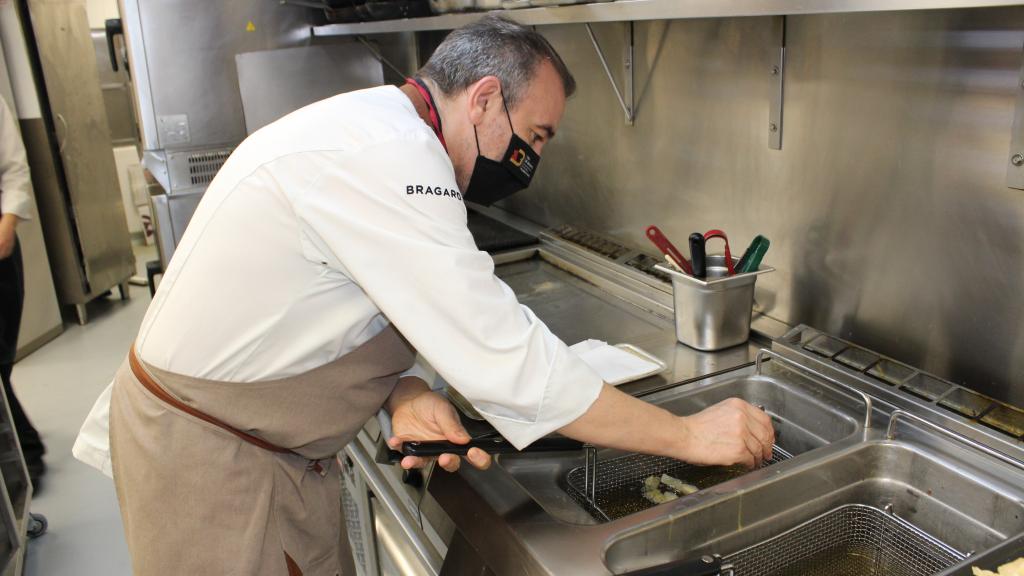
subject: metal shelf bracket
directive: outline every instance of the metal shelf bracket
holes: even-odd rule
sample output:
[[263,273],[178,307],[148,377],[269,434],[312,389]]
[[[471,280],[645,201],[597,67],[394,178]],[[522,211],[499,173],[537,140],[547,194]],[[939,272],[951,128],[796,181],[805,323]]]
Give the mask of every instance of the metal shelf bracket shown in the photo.
[[607,60],[589,22],[585,24],[589,37],[617,99],[624,112],[626,125],[630,126],[634,125],[635,115],[634,67],[634,22],[624,22],[626,37],[623,59],[624,87],[621,92],[613,77]]
[[772,35],[775,54],[770,66],[771,83],[769,105],[768,144],[770,149],[781,150],[782,145],[784,91],[785,54],[786,46],[786,16],[774,16],[772,20]]
[[357,35],[356,38],[371,54],[376,59],[382,64],[389,68],[401,78],[404,78],[410,75],[403,72],[389,60],[380,53],[364,35]]

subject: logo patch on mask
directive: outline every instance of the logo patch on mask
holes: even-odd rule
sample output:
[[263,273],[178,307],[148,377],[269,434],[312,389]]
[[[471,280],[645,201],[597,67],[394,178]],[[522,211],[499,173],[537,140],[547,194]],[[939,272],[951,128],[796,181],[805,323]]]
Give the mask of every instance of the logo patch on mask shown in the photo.
[[520,148],[516,148],[510,157],[510,161],[514,166],[520,167],[526,158],[526,154],[524,150]]
[[449,189],[443,186],[415,185],[406,185],[406,195],[427,195],[447,197],[463,200],[462,194],[456,189]]

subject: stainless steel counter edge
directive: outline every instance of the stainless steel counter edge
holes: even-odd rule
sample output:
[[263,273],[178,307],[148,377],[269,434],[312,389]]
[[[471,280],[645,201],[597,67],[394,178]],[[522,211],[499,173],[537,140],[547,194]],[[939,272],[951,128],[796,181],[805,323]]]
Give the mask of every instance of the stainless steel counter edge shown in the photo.
[[[430,573],[436,575],[440,573],[442,559],[423,533],[418,520],[411,516],[407,508],[400,503],[399,496],[392,488],[379,470],[371,455],[367,451],[361,438],[357,438],[345,448],[345,454],[351,458],[361,476],[365,479],[368,486],[380,502],[396,520],[404,538],[412,547],[420,564],[424,566]],[[360,436],[366,435],[361,432]]]

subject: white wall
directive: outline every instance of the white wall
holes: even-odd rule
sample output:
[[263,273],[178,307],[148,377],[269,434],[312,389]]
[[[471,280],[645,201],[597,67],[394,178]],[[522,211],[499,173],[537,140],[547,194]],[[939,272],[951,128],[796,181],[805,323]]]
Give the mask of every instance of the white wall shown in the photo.
[[90,29],[103,29],[105,26],[105,19],[119,18],[119,13],[117,0],[87,0],[86,5]]
[[41,112],[38,95],[31,70],[26,43],[20,21],[15,7],[11,1],[0,0],[0,37],[2,41],[7,69],[13,91],[14,105],[10,108],[17,111],[16,116],[22,119],[41,119]]

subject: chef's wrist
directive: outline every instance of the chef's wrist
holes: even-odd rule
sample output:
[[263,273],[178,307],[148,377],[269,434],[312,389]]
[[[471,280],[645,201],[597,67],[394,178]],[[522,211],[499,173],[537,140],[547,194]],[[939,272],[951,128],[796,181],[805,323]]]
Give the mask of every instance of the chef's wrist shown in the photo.
[[693,432],[688,418],[684,416],[675,416],[675,422],[676,426],[672,437],[673,444],[669,456],[677,460],[688,461],[691,459],[693,448]]
[[389,414],[392,414],[403,405],[411,401],[422,394],[430,392],[430,387],[423,379],[415,376],[406,376],[400,378],[385,404],[385,408]]

